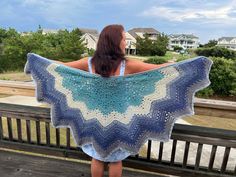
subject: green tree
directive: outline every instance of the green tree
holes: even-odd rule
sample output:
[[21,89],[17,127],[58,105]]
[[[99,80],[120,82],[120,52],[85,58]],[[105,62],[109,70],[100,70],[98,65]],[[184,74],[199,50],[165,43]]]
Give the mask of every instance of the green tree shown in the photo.
[[162,34],[158,34],[156,39],[155,40],[151,40],[147,34],[144,34],[144,38],[138,37],[136,39],[137,42],[136,43],[137,54],[144,56],[153,56],[157,55],[160,56],[164,56],[167,50],[168,41],[168,37],[163,33]]
[[166,54],[169,38],[168,40],[168,36],[163,33],[162,34],[158,34],[157,39],[153,41],[152,46],[152,50],[151,55],[154,56],[152,55],[164,56]]
[[236,59],[236,52],[232,50],[225,48],[217,46],[213,46],[215,47],[203,48],[199,48],[195,50],[195,53],[198,55],[200,55],[208,57],[210,56],[215,57],[223,57],[229,59]]
[[198,95],[203,96],[210,96],[214,94],[216,95],[229,96],[236,96],[236,61],[235,61],[228,59],[223,58],[211,57],[212,61],[213,59],[213,64],[210,72],[210,76],[209,77],[211,82],[210,86],[203,90],[198,92]]
[[147,56],[151,55],[152,45],[152,40],[149,39],[148,35],[144,35],[144,38],[142,38],[138,36],[136,39],[136,47],[137,53],[138,55]]
[[179,46],[174,46],[173,49],[174,51],[178,51],[183,50],[183,48]]
[[86,47],[85,47],[82,39],[81,38],[82,34],[79,29],[75,29],[70,32],[66,30],[62,30],[55,34],[49,34],[43,35],[41,30],[38,30],[27,35],[21,35],[17,33],[14,29],[10,29],[5,31],[4,30],[0,30],[5,36],[2,39],[2,44],[0,44],[0,72],[14,70],[23,70],[26,60],[27,53],[33,52],[51,59],[67,61],[70,61],[81,58],[81,54],[82,54],[86,51]]
[[212,47],[216,46],[218,41],[216,40],[209,40],[208,43],[207,43],[203,45],[202,46],[202,47],[207,48],[208,47]]

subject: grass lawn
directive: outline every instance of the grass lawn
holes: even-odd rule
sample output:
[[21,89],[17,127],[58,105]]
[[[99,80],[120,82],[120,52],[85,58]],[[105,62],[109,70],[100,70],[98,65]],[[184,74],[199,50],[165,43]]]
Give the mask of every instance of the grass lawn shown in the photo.
[[19,81],[29,81],[31,80],[31,76],[27,75],[23,72],[18,72],[20,71],[16,72],[12,71],[13,72],[9,72],[1,73],[0,76],[0,80],[4,80]]
[[[195,55],[183,55],[175,52],[169,51],[167,51],[165,56],[156,56],[159,58],[163,58],[167,61],[176,61],[184,59],[191,58],[195,57]],[[148,59],[149,58],[154,57],[152,56],[146,56],[130,55],[125,56],[128,57],[141,60],[143,61]]]

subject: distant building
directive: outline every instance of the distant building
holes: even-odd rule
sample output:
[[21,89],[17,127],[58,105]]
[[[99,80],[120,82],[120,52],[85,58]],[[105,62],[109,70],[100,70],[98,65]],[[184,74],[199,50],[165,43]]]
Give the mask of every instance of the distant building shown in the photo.
[[229,49],[236,50],[236,37],[222,37],[218,39],[218,41],[217,46],[221,46]]
[[[82,33],[82,37],[80,38],[84,39],[84,44],[85,44],[87,48],[96,50],[97,43],[98,41],[98,37],[99,35],[97,30],[91,29],[82,28],[78,28]],[[55,29],[42,29],[42,34],[54,34],[58,33],[59,30]]]
[[92,49],[96,50],[98,40],[99,36],[99,34],[97,30],[91,29],[80,28],[78,29],[82,32],[83,36],[82,34],[82,39],[84,39],[84,42],[86,46],[88,49]]
[[184,48],[182,49],[195,48],[199,47],[199,38],[195,36],[192,34],[172,34],[167,37],[169,37],[169,41],[168,48],[171,50],[173,50],[175,46],[178,46]]
[[144,38],[144,34],[147,34],[149,38],[149,39],[156,40],[157,37],[160,32],[153,28],[134,28],[128,31],[128,33],[136,39],[138,36],[142,38]]
[[130,55],[129,54],[135,55],[136,53],[136,39],[131,35],[129,34],[131,33],[126,32],[126,54]]
[[136,54],[136,41],[137,43],[136,38],[139,37],[144,38],[144,34],[148,35],[148,38],[152,40],[156,40],[157,37],[160,32],[153,28],[134,28],[126,32],[126,53],[129,54]]
[[32,32],[17,32],[20,33],[21,36],[27,36],[32,34]]
[[55,29],[42,29],[42,33],[43,35],[48,34],[54,34],[58,33],[59,30]]

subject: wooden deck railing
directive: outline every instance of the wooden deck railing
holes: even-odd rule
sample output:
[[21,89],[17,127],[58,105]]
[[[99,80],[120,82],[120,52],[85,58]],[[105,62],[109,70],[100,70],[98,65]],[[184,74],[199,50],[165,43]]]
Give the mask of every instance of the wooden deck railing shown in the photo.
[[[154,141],[149,140],[147,144],[147,148],[144,153],[135,156],[131,156],[123,162],[124,166],[151,171],[182,176],[236,176],[236,131],[185,125],[177,124],[174,127],[169,145],[163,142],[159,143]],[[73,141],[70,130],[69,128],[64,128],[56,129],[50,125],[50,109],[48,108],[27,106],[0,103],[0,147],[39,153],[58,156],[87,160],[91,158],[82,152],[80,148],[76,147]],[[207,159],[203,164],[202,159]],[[190,147],[196,147],[195,151]],[[169,153],[170,157],[165,156]],[[205,147],[208,147],[207,152]]]

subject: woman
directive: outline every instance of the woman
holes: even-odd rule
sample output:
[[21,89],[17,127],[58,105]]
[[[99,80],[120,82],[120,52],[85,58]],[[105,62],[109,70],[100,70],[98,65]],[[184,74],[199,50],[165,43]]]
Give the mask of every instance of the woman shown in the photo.
[[[99,37],[97,45],[97,50],[92,58],[88,57],[83,58],[77,61],[63,63],[67,66],[80,69],[92,73],[98,74],[104,77],[114,76],[121,75],[126,75],[145,71],[161,67],[168,64],[164,64],[158,65],[145,63],[137,60],[125,57],[126,38],[124,29],[122,25],[107,25],[102,31]],[[92,157],[91,169],[92,177],[99,177],[103,176],[104,170],[104,161],[109,162],[109,177],[120,177],[122,174],[122,160],[130,155],[130,153],[124,150],[116,152],[116,157],[110,155],[107,159],[102,159],[96,152],[92,146],[88,144],[88,145],[82,147],[84,152]],[[117,162],[117,158],[120,159]]]

